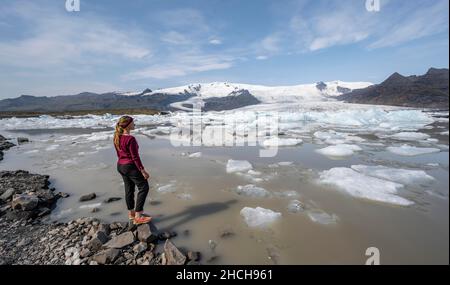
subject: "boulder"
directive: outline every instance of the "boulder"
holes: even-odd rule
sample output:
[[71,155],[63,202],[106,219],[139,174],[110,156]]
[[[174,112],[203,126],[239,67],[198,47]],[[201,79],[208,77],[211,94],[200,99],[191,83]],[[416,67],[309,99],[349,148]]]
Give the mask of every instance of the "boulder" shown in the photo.
[[104,201],[105,203],[109,203],[121,200],[123,198],[117,197],[111,197],[109,198]]
[[108,237],[107,236],[104,232],[99,231],[95,233],[93,237],[89,242],[87,246],[88,249],[94,252],[98,250],[108,241]]
[[35,195],[19,194],[18,194],[14,196],[14,197],[11,205],[14,210],[31,211],[37,208],[39,203],[39,199]]
[[89,193],[91,194],[84,195],[80,197],[79,201],[82,202],[88,201],[92,200],[96,198],[96,194],[94,193]]
[[110,241],[105,244],[105,247],[109,248],[113,248],[120,249],[134,243],[135,239],[135,237],[132,232],[125,232],[121,234],[117,236],[116,236],[110,240]]
[[166,240],[164,247],[164,255],[166,259],[166,264],[169,265],[184,265],[186,261],[186,257],[170,240]]
[[94,261],[98,263],[99,264],[110,264],[114,262],[116,260],[120,253],[120,250],[119,250],[115,248],[112,248],[101,251],[93,256],[92,261]]
[[0,197],[0,199],[5,201],[9,200],[15,193],[17,191],[13,188],[8,188]]
[[29,139],[24,137],[18,137],[17,140],[18,144],[22,144],[30,142],[29,141]]
[[142,224],[144,225],[139,225],[137,228],[137,235],[138,239],[142,242],[152,242],[158,239],[158,236],[154,233],[156,232],[156,228],[150,224]]

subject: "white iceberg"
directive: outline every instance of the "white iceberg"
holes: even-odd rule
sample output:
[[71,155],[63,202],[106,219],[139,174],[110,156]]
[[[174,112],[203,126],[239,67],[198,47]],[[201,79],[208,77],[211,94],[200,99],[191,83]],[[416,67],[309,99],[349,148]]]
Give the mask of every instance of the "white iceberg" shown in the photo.
[[431,183],[435,179],[422,170],[411,170],[391,168],[383,166],[376,166],[356,165],[352,165],[351,168],[365,175],[400,183],[406,185],[413,185],[417,183]]
[[328,146],[328,147],[316,150],[317,153],[327,156],[336,157],[344,157],[353,155],[355,152],[363,150],[362,149],[362,148],[356,145],[343,144],[339,144],[339,145]]
[[303,142],[302,139],[292,138],[281,138],[276,137],[272,138],[264,140],[263,145],[264,147],[269,148],[276,147],[291,146],[295,146],[300,144]]
[[338,217],[334,214],[330,215],[325,212],[321,210],[309,210],[307,214],[311,221],[321,224],[326,225],[336,224],[338,220]]
[[389,136],[391,138],[399,140],[412,141],[416,141],[425,140],[429,138],[430,138],[430,136],[426,134],[417,132],[402,132]]
[[94,203],[92,204],[88,204],[82,205],[78,208],[83,209],[88,209],[97,208],[101,206],[101,203]]
[[403,185],[398,183],[365,175],[349,168],[337,167],[320,173],[320,178],[319,182],[325,184],[334,185],[341,191],[357,198],[361,198],[379,202],[382,202],[396,205],[407,206],[414,204],[413,202],[399,196],[397,190],[403,187]]
[[249,161],[242,160],[233,160],[229,159],[227,164],[226,167],[226,169],[227,173],[244,172],[251,170],[253,168]]
[[265,189],[261,187],[256,186],[252,184],[248,184],[250,185],[240,186],[238,186],[235,191],[236,191],[236,193],[242,196],[251,197],[265,198],[271,196],[270,192]]
[[298,200],[291,200],[288,205],[287,208],[289,212],[293,213],[297,213],[301,212],[305,210],[305,207],[303,203],[302,203]]
[[255,208],[245,207],[240,211],[240,215],[243,216],[244,220],[249,227],[264,228],[269,226],[282,217],[282,213],[275,212],[269,209],[265,209],[260,207]]
[[187,157],[192,158],[200,158],[202,156],[202,152],[196,152],[191,154]]
[[172,193],[176,192],[176,188],[174,184],[169,184],[162,186],[158,187],[156,191],[159,193],[164,194],[168,193]]
[[431,148],[417,147],[407,145],[403,145],[399,147],[387,147],[387,150],[392,153],[402,156],[414,156],[426,154],[436,153],[440,152],[440,149],[435,148]]

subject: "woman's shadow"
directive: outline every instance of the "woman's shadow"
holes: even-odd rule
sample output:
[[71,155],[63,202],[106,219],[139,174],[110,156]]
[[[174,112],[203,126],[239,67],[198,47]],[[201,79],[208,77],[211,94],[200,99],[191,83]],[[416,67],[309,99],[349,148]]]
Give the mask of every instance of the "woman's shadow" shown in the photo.
[[154,217],[152,222],[156,224],[163,222],[169,221],[175,219],[180,219],[175,222],[164,227],[164,228],[168,229],[172,229],[178,226],[186,223],[200,217],[209,215],[217,213],[229,209],[231,205],[238,201],[234,199],[222,203],[218,203],[218,202],[199,205],[191,206],[180,212],[169,216]]

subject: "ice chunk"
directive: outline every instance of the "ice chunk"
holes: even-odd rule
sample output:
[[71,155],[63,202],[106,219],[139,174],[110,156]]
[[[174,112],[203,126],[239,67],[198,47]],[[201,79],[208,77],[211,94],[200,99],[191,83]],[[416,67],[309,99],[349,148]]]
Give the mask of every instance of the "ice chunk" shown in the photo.
[[299,195],[296,191],[292,190],[288,190],[290,191],[276,192],[275,191],[274,195],[282,198],[294,198],[299,196]]
[[275,212],[269,209],[265,209],[260,207],[255,208],[245,207],[240,211],[240,215],[243,216],[244,220],[249,227],[264,228],[269,226],[282,217],[282,213]]
[[281,138],[275,137],[273,138],[267,139],[263,142],[263,146],[267,148],[275,147],[290,146],[295,146],[300,144],[303,142],[302,139],[295,138]]
[[422,170],[411,170],[391,168],[383,166],[376,166],[356,165],[352,165],[351,168],[365,175],[392,181],[407,185],[412,185],[418,183],[428,183],[434,181],[434,178]]
[[82,205],[78,208],[83,209],[87,209],[96,208],[100,207],[102,203],[94,203],[92,204],[88,204]]
[[387,147],[387,150],[392,153],[403,156],[415,156],[420,155],[440,152],[440,150],[436,148],[421,148],[407,145],[403,145],[399,147]]
[[247,173],[250,175],[254,176],[258,176],[262,175],[262,173],[258,171],[253,170],[249,170]]
[[192,195],[188,193],[180,193],[182,194],[178,194],[177,197],[178,199],[185,200],[192,200]]
[[203,155],[202,154],[201,152],[195,152],[197,153],[193,153],[188,156],[190,158],[199,158]]
[[339,144],[341,145],[337,145],[329,146],[325,148],[316,150],[319,153],[326,156],[337,157],[341,157],[350,156],[354,154],[354,152],[363,150],[358,146],[356,145],[343,144]]
[[449,131],[443,131],[445,132],[441,132],[440,135],[444,135],[449,136]]
[[60,145],[56,144],[57,145],[52,145],[46,148],[45,150],[48,151],[52,151],[57,149]]
[[278,165],[281,166],[290,166],[294,163],[292,162],[279,162]]
[[263,198],[268,197],[270,196],[270,192],[265,189],[261,187],[258,187],[252,184],[248,184],[250,185],[240,186],[239,185],[236,189],[236,193],[243,196],[252,197],[256,197]]
[[168,185],[161,186],[157,188],[157,192],[163,194],[168,193],[172,193],[176,192],[176,188],[174,184],[166,184]]
[[245,172],[252,169],[253,168],[249,161],[241,160],[233,160],[229,159],[226,168],[227,173],[244,172]]
[[335,224],[338,220],[338,217],[334,214],[330,215],[325,212],[321,210],[310,210],[312,211],[308,211],[307,215],[313,222],[325,225]]
[[289,212],[294,213],[296,213],[301,212],[305,210],[305,206],[298,200],[291,200],[289,203],[287,208]]
[[430,138],[430,136],[426,134],[417,132],[401,132],[390,136],[391,138],[399,140],[412,141],[417,141],[424,140]]
[[340,190],[354,197],[366,199],[381,202],[404,206],[412,205],[414,203],[397,195],[397,189],[403,188],[403,185],[398,183],[393,182],[373,177],[362,174],[350,168],[337,167],[320,173],[320,178],[319,182],[326,184],[335,185]]

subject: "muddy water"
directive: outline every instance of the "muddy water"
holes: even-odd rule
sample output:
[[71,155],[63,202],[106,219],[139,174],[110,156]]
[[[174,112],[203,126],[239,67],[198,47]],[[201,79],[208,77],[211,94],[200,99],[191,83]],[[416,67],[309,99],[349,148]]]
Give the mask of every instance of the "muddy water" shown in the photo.
[[[226,148],[174,147],[166,139],[151,139],[146,136],[138,135],[142,160],[152,174],[151,189],[145,210],[152,215],[158,228],[177,231],[178,235],[174,240],[176,245],[202,251],[205,263],[210,259],[213,264],[364,264],[366,259],[365,252],[368,247],[379,247],[382,264],[405,264],[449,263],[449,252],[448,152],[404,158],[387,153],[383,147],[361,145],[364,150],[347,159],[332,160],[313,151],[323,146],[307,141],[301,146],[280,149],[277,156],[272,158],[258,158],[259,148],[253,147]],[[27,136],[33,141],[11,149],[0,164],[0,170],[22,169],[51,175],[51,183],[57,190],[71,194],[69,198],[60,200],[57,207],[49,219],[65,221],[83,216],[94,216],[109,222],[126,220],[126,209],[124,200],[107,204],[102,202],[109,197],[123,197],[123,183],[115,168],[116,159],[114,150],[108,140],[89,142],[63,140],[64,136],[94,132],[86,129],[64,129],[66,130],[1,132],[8,137]],[[401,190],[402,196],[415,202],[413,206],[401,207],[354,198],[317,183],[316,179],[319,171],[341,166],[348,167],[355,164],[360,164],[423,169],[437,180],[432,185],[409,187]],[[275,195],[271,198],[255,198],[238,196],[234,191],[237,186],[252,183],[244,177],[226,173],[226,163],[229,159],[249,160],[267,181],[256,184],[272,192],[295,191],[298,196],[294,198]],[[283,217],[266,230],[248,228],[240,214],[241,208],[258,206],[280,212]],[[312,221],[308,215],[309,211],[321,211],[337,217],[335,224],[323,224]],[[306,205],[308,211],[292,214],[286,209],[291,199],[298,199]],[[77,202],[80,196],[94,191],[98,196],[95,200],[84,203]],[[172,183],[177,192],[164,194],[157,192],[157,188]],[[202,152],[201,158],[190,158],[184,153]],[[271,164],[290,160],[292,165],[277,167]],[[441,144],[448,144],[448,136],[439,138]],[[96,207],[100,210],[92,214],[90,207]],[[217,245],[213,250],[210,241]]]

